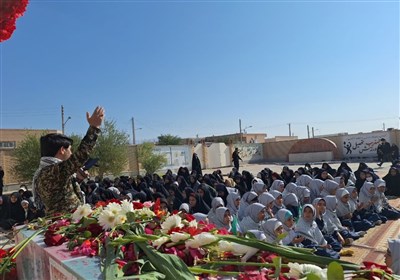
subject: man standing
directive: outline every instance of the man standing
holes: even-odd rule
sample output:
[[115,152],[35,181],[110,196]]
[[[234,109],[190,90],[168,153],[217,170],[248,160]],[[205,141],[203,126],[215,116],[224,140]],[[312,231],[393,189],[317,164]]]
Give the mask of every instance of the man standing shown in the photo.
[[62,134],[53,133],[42,136],[40,140],[41,148],[41,158],[40,165],[35,174],[33,180],[33,193],[36,206],[39,211],[47,215],[56,213],[69,212],[82,204],[81,197],[81,191],[78,185],[73,183],[73,174],[83,167],[95,145],[97,137],[100,133],[100,128],[104,118],[104,109],[101,107],[97,107],[92,114],[86,113],[87,120],[90,126],[85,136],[82,140],[76,152],[72,155],[71,147],[73,140]]
[[237,172],[239,172],[239,160],[243,161],[239,155],[239,151],[236,147],[232,155],[232,162],[234,163],[234,167],[235,167]]
[[378,155],[378,159],[380,160],[380,163],[378,163],[378,166],[383,166],[381,165],[385,162],[390,162],[392,161],[391,156],[391,147],[389,143],[383,138],[381,140],[381,144],[378,145],[377,151]]

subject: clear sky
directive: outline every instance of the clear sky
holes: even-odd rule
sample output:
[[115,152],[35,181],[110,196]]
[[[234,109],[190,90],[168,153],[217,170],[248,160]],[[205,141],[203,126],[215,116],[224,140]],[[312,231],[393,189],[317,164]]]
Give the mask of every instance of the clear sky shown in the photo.
[[1,44],[1,73],[0,128],[61,129],[61,104],[65,109],[65,117],[72,117],[66,124],[66,133],[84,134],[87,127],[85,112],[100,104],[106,108],[106,117],[115,121],[119,129],[131,134],[131,118],[135,117],[137,141],[156,138],[161,134],[171,134],[186,137],[217,135],[239,132],[239,118],[249,133],[267,133],[269,137],[288,134],[288,122],[296,136],[307,137],[307,123],[319,134],[367,132],[390,127],[399,128],[399,1],[149,1],[95,1],[31,0],[26,12],[17,22],[17,28],[11,39]]

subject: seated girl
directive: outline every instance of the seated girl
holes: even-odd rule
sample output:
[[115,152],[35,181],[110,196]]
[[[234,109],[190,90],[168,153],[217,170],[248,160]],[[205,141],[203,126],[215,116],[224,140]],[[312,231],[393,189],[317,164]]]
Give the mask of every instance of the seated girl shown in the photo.
[[400,239],[396,239],[394,240],[389,240],[388,243],[388,247],[387,251],[385,255],[385,262],[387,266],[391,268],[394,274],[399,275],[400,275]]
[[246,212],[246,216],[239,223],[239,225],[243,233],[245,233],[250,230],[260,230],[260,224],[265,218],[265,206],[262,204],[258,203],[254,203],[247,207]]
[[276,218],[282,223],[283,227],[283,232],[287,234],[285,238],[282,241],[283,245],[302,247],[301,241],[302,242],[304,241],[304,237],[298,236],[294,229],[295,225],[295,223],[293,215],[289,210],[285,209],[281,209],[276,213]]
[[258,199],[259,201],[259,203],[263,204],[266,208],[266,215],[265,219],[267,220],[271,218],[274,218],[274,215],[272,211],[273,205],[275,198],[269,193],[265,192],[261,194]]
[[300,218],[295,228],[296,233],[304,237],[303,245],[308,248],[312,248],[316,249],[315,254],[323,256],[330,257],[335,259],[339,259],[340,257],[338,253],[331,249],[331,247],[324,238],[322,233],[319,229],[315,221],[316,212],[314,208],[311,204],[306,204],[303,208]]
[[[346,240],[339,234],[341,233],[335,232],[334,234],[330,235],[327,234],[327,226],[325,222],[323,217],[326,212],[326,203],[324,199],[322,198],[317,198],[313,201],[313,205],[315,208],[316,212],[316,216],[315,220],[318,227],[322,233],[325,239],[332,248],[335,251],[340,252],[342,248],[343,245],[346,245]],[[347,245],[351,244],[352,240],[348,239],[350,240],[347,240]]]
[[271,193],[271,194],[274,198],[275,199],[273,205],[272,212],[274,215],[281,209],[287,208],[283,205],[283,197],[281,192],[274,190],[269,192]]
[[365,209],[365,216],[371,216],[375,214],[378,218],[379,219],[375,222],[378,224],[387,222],[387,218],[383,215],[380,214],[376,211],[375,204],[378,200],[378,197],[374,194],[376,194],[376,189],[373,183],[371,182],[367,182],[366,180],[360,190],[359,199],[360,204],[362,205],[362,209]]
[[366,209],[362,207],[364,206],[364,204],[359,202],[358,199],[358,192],[356,187],[354,186],[348,186],[350,187],[346,187],[346,189],[350,194],[350,198],[349,202],[350,210],[352,213],[352,221],[361,221],[366,220],[370,222],[373,226],[381,224],[382,222],[379,217],[378,214],[374,213],[368,213]]
[[354,240],[356,240],[365,235],[365,231],[355,232],[348,228],[342,225],[342,224],[338,217],[336,212],[337,202],[336,196],[330,195],[325,197],[324,198],[324,199],[326,203],[326,212],[324,218],[326,222],[327,226],[327,233],[330,235],[334,234],[335,231],[338,231],[344,239],[350,238]]
[[366,231],[374,226],[371,222],[365,219],[353,219],[353,212],[350,206],[350,193],[345,188],[341,188],[337,190],[336,197],[338,202],[337,205],[337,215],[342,224],[350,229],[354,229],[354,231]]
[[229,210],[231,215],[237,217],[238,212],[240,203],[240,194],[235,192],[232,192],[228,194],[227,199],[227,204],[226,206]]
[[283,226],[281,222],[277,219],[276,218],[272,218],[261,224],[261,229],[265,235],[265,237],[264,241],[268,243],[282,245],[282,241],[280,240],[280,236],[283,232]]
[[383,215],[385,217],[390,220],[396,220],[400,218],[400,211],[390,205],[385,195],[386,185],[385,181],[381,179],[377,179],[376,181],[375,179],[374,185],[376,189],[376,196],[377,198],[374,204],[376,211],[379,215]]
[[238,214],[238,218],[240,222],[243,218],[244,218],[247,207],[252,204],[258,202],[258,196],[256,192],[251,191],[244,193],[244,194],[241,199]]
[[223,207],[225,206],[224,202],[222,198],[218,196],[219,197],[214,197],[211,202],[211,208],[207,215],[208,220],[211,224],[215,224],[217,218],[216,216],[217,212],[216,212],[219,207]]

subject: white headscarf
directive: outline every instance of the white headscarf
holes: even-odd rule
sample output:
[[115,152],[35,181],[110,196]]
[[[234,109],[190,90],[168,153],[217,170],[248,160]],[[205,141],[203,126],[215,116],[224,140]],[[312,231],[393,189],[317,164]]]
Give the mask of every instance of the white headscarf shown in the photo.
[[275,230],[279,228],[278,227],[282,226],[282,224],[279,220],[275,218],[272,218],[266,221],[267,222],[262,223],[261,228],[265,235],[265,241],[272,244],[281,244],[281,241],[277,242],[277,240],[276,240],[278,236],[275,234]]
[[336,194],[336,190],[339,188],[339,184],[336,182],[328,179],[324,181],[324,188],[321,193],[321,196],[334,195]]
[[224,220],[226,212],[227,211],[229,211],[229,209],[225,207],[220,207],[216,209],[216,219],[214,224],[216,225],[217,229],[225,228],[226,229],[229,231],[231,230],[231,226],[230,223],[226,224],[225,225]]
[[258,196],[259,203],[263,204],[266,207],[272,202],[275,200],[274,196],[272,194],[265,192]]
[[352,195],[353,191],[356,190],[357,190],[355,186],[349,186],[345,188],[349,193],[350,194],[350,198],[349,203],[351,212],[353,213],[357,210],[358,200],[358,196],[357,194],[357,198],[353,198]]
[[391,254],[392,260],[392,264],[391,269],[392,269],[394,274],[399,275],[400,275],[400,239],[397,239],[393,240],[388,240],[388,246]]
[[270,191],[274,190],[279,191],[280,191],[280,186],[285,184],[284,183],[282,180],[276,180],[274,181],[273,182],[270,188]]
[[227,200],[227,204],[226,206],[229,210],[232,216],[233,215],[237,215],[238,211],[238,208],[235,203],[237,199],[240,199],[240,195],[238,193],[232,192],[230,193],[229,193],[226,199]]
[[215,224],[216,222],[216,210],[220,207],[224,207],[224,202],[222,198],[220,197],[215,197],[212,199],[211,206],[212,206],[210,210],[207,215],[209,222]]
[[[295,231],[309,240],[315,244],[320,245],[326,245],[327,243],[323,236],[322,232],[319,229],[315,221],[316,211],[314,207],[310,204],[305,204],[302,210],[302,212],[299,220],[297,224],[296,223]],[[306,208],[311,208],[314,214],[314,219],[310,221],[305,220],[304,217],[304,212]]]
[[246,210],[246,216],[248,216],[255,222],[260,222],[258,219],[258,214],[265,209],[265,206],[263,204],[259,203],[252,203]]
[[252,191],[253,191],[258,194],[258,195],[262,193],[266,190],[266,186],[262,180],[257,178],[254,178],[252,181]]
[[327,233],[330,234],[337,230],[341,231],[341,230],[345,229],[342,225],[338,217],[336,212],[337,202],[336,196],[331,195],[327,195],[324,199],[326,203],[326,212],[324,216],[324,220],[326,221],[327,227]]
[[342,197],[346,195],[350,195],[348,191],[344,188],[339,188],[336,193],[337,203],[337,209],[336,207],[338,217],[342,217],[350,213],[354,213],[351,210],[349,202],[345,203],[341,201]]
[[[378,213],[381,213],[384,207],[385,207],[388,205],[388,201],[384,193],[384,192],[386,188],[386,183],[385,181],[381,179],[377,179],[376,181],[375,179],[374,185],[376,189],[375,193],[376,201],[374,201],[374,205]],[[383,186],[385,187],[383,192],[380,192],[378,188],[381,186]]]
[[304,174],[303,174],[299,176],[296,181],[297,185],[302,186],[310,187],[310,185],[313,180],[311,176]]
[[310,199],[313,200],[316,198],[321,196],[320,194],[323,189],[324,183],[324,181],[320,179],[313,179],[310,184],[309,189],[310,187]]
[[250,191],[251,192],[246,192],[241,199],[239,208],[238,213],[238,219],[240,220],[244,218],[246,209],[250,204],[251,201],[258,197],[257,193]]
[[359,202],[362,203],[367,204],[371,201],[374,195],[369,193],[370,189],[375,187],[373,183],[365,181],[363,185],[360,190],[359,197]]
[[188,204],[186,203],[182,203],[179,208],[179,212],[181,210],[185,210],[187,214],[188,212],[189,214],[189,211],[190,209]]
[[287,209],[280,209],[276,214],[276,218],[282,223],[283,227],[287,232],[291,230],[291,229],[286,226],[285,223],[289,218],[293,217],[293,215],[291,211]]
[[291,193],[284,196],[283,201],[283,203],[286,207],[291,206],[299,206],[299,201],[296,195],[292,193]]

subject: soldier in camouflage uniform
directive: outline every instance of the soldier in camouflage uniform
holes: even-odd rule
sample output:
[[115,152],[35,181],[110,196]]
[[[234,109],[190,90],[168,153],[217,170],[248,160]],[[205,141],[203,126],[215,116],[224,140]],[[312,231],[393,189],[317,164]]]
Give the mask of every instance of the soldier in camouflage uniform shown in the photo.
[[80,169],[88,159],[90,153],[93,149],[97,138],[100,133],[100,127],[104,118],[104,109],[101,107],[97,107],[92,114],[86,113],[88,122],[90,126],[85,136],[82,140],[76,152],[72,154],[71,150],[72,140],[64,135],[60,134],[49,134],[41,137],[41,160],[40,165],[33,178],[33,191],[35,204],[39,211],[44,211],[47,216],[56,213],[69,212],[82,204],[82,198],[81,191],[78,184],[76,184],[72,175]]

